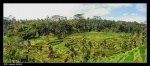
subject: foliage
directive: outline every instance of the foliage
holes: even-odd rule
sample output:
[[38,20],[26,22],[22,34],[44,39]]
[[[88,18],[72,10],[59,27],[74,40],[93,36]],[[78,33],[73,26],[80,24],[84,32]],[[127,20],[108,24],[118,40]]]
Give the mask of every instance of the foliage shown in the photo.
[[146,25],[142,23],[132,22],[119,21],[109,20],[103,20],[99,17],[94,17],[93,19],[87,18],[89,19],[85,19],[82,14],[76,14],[74,19],[71,19],[67,20],[67,18],[62,16],[56,15],[55,15],[51,18],[32,20],[10,20],[6,21],[3,25],[4,37],[3,35],[4,40],[3,43],[4,47],[3,58],[4,62],[145,62],[147,61],[146,54],[147,54],[146,49],[147,49],[146,44],[147,44],[146,37],[147,37],[146,30]]

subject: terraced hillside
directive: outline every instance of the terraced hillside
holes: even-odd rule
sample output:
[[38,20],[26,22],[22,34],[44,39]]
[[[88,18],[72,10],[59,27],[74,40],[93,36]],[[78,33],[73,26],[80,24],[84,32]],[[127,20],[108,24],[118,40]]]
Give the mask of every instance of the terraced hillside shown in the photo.
[[[137,38],[135,38],[136,36],[129,33],[122,33],[104,32],[88,32],[84,33],[75,33],[68,36],[62,39],[59,39],[52,34],[48,36],[40,36],[39,38],[21,42],[19,46],[18,45],[17,46],[18,42],[14,42],[15,46],[14,47],[18,47],[12,52],[8,52],[7,50],[9,49],[13,49],[13,47],[13,46],[12,46],[8,48],[4,48],[4,62],[42,62],[46,63],[53,62],[89,62],[93,63],[98,62],[96,63],[109,62],[115,62],[113,63],[120,62],[146,62],[147,60],[146,56],[147,54],[147,48],[146,43],[145,41],[143,45],[142,42],[141,37]],[[3,36],[5,37],[3,38],[8,40],[4,40],[4,47],[8,47],[9,42],[6,41],[15,37],[11,37]],[[12,61],[9,59],[5,59],[10,56],[7,54],[14,54],[14,58],[16,58]],[[20,40],[18,39],[13,39],[16,40]],[[136,45],[135,43],[136,41]]]

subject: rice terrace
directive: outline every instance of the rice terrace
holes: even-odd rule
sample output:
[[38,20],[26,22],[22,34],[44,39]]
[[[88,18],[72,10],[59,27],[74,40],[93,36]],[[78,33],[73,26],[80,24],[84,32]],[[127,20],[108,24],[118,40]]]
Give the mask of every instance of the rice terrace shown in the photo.
[[14,18],[10,19],[11,15],[10,17],[5,17],[3,21],[3,62],[6,63],[15,63],[17,62],[24,63],[28,62],[33,63],[146,63],[147,61],[147,26],[146,21],[142,23],[141,23],[134,21],[128,21],[118,20],[118,21],[106,19],[102,19],[101,16],[94,16],[93,18],[87,17],[89,18],[85,18],[83,13],[77,13],[79,14],[74,14],[74,18],[70,19],[65,16],[57,15],[52,15],[51,17],[47,17],[42,19],[18,20],[16,20],[14,16]]

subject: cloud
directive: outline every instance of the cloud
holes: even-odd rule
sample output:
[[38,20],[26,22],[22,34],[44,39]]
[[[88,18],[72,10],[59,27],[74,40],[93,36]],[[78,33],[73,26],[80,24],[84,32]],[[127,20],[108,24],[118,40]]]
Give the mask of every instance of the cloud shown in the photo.
[[35,19],[40,18],[40,19],[44,18],[48,15],[49,16],[55,15],[59,15],[63,16],[72,17],[78,9],[78,7],[82,6],[82,4],[4,4],[4,17],[8,17],[10,15],[15,16],[17,20],[18,19]]
[[84,4],[84,5],[79,7],[78,12],[79,13],[83,13],[80,11],[85,10],[86,10],[84,14],[84,15],[86,18],[88,17],[92,18],[90,17],[97,16],[102,16],[106,15],[111,14],[111,10],[115,8],[125,7],[129,7],[133,5],[128,3],[129,4],[119,4],[113,3],[115,4]]
[[125,16],[129,14],[127,13],[122,14]]
[[138,14],[132,13],[131,16],[138,16]]
[[[58,15],[65,16],[69,18],[69,17],[73,17],[75,14],[80,13],[84,13],[86,18],[87,17],[89,16],[92,17],[96,15],[102,16],[103,15],[111,14],[111,11],[112,7],[111,9],[108,7],[112,5],[110,4],[111,5],[99,4],[4,4],[4,16],[6,17],[10,15],[12,15],[16,17],[16,19],[35,19],[39,18],[41,19],[46,17],[47,16]],[[129,5],[123,4],[113,4],[113,7],[127,6]]]
[[79,8],[78,6],[78,10],[89,10],[97,8],[97,4],[90,4],[86,5],[81,5]]
[[105,15],[110,14],[110,11],[108,9],[102,8],[97,8],[99,9],[95,9],[89,10],[87,13],[86,11],[84,16],[87,17],[93,18],[91,17],[95,16],[101,16]]
[[142,12],[146,13],[147,9],[146,8],[146,4],[137,4],[136,6],[137,10],[141,11]]
[[131,4],[127,3],[129,4],[125,3],[116,3],[112,4],[106,4],[107,7],[116,8],[125,7],[129,7],[133,5]]
[[[4,17],[9,17],[7,16],[11,15],[15,17],[17,18],[15,19],[34,19],[41,18],[39,19],[46,18],[46,16],[50,16],[51,17],[53,15],[57,15],[66,16],[67,18],[72,17],[76,14],[80,13],[84,13],[85,18],[89,17],[92,18],[94,16],[101,16],[103,18],[103,16],[108,16],[104,18],[105,19],[119,20],[132,21],[136,21],[140,22],[142,21],[146,21],[146,16],[142,16],[135,13],[130,14],[126,13],[122,14],[125,16],[116,16],[114,17],[113,15],[111,16],[108,15],[111,15],[111,10],[114,9],[124,7],[130,7],[133,5],[128,3],[127,4],[125,3],[126,4],[121,3],[121,4],[116,3],[112,4],[106,4],[108,3],[104,4],[103,3],[101,4],[4,4]],[[136,8],[144,12],[143,5],[139,4],[135,6],[137,7]]]

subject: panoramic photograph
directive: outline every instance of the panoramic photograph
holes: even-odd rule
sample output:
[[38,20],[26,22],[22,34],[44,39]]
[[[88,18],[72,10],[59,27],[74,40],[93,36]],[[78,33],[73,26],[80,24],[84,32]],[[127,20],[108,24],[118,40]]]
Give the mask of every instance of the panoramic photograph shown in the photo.
[[147,3],[3,3],[3,63],[147,63]]

